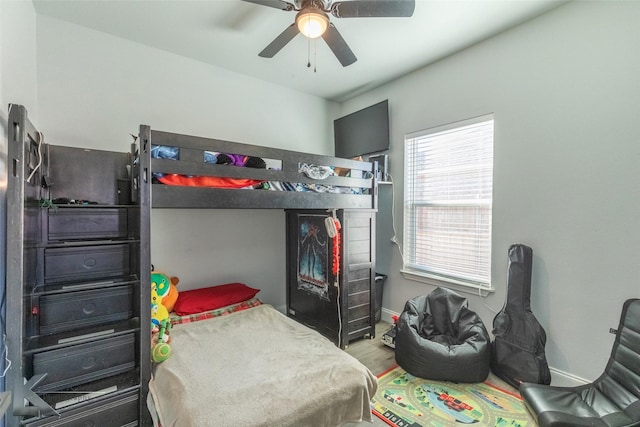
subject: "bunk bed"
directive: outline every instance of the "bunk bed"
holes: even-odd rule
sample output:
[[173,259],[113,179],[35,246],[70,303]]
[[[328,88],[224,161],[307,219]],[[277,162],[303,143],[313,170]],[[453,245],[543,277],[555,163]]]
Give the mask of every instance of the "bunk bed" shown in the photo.
[[[373,163],[233,142],[153,130],[147,125],[140,127],[139,144],[139,158],[145,182],[152,184],[148,195],[152,208],[235,208],[286,209],[377,209],[377,181],[372,175]],[[261,189],[201,187],[178,180],[183,185],[167,185],[158,180],[158,175],[189,178],[212,177],[260,183]],[[258,168],[208,162],[211,157],[220,154],[256,158],[276,163],[274,167]],[[325,170],[330,169],[334,172],[323,178],[313,178],[304,173],[309,169],[318,166]],[[179,153],[174,159],[152,155],[161,147]],[[321,193],[310,188],[320,185],[325,189],[330,186],[340,192],[325,191]],[[279,184],[304,191],[279,191]]]
[[[377,389],[376,379],[366,367],[317,332],[303,325],[291,308],[285,316],[266,303],[231,314],[177,324],[172,333],[173,356],[166,361],[154,367],[147,402],[156,426],[195,426],[207,421],[228,425],[340,425],[347,422],[371,421],[369,401]],[[283,209],[289,212],[338,212],[345,228],[344,242],[358,234],[349,227],[365,227],[372,234],[377,206],[377,182],[372,173],[375,165],[371,163],[154,130],[143,124],[133,154],[134,194],[140,197],[141,217],[150,218],[151,209],[166,208]],[[344,248],[344,264],[335,278],[337,286],[330,291],[345,323],[354,324],[354,331],[345,327],[337,343],[341,346],[352,337],[375,336],[374,311],[371,288],[374,278],[374,237],[367,236],[366,244],[367,260],[349,263],[350,251]],[[297,251],[289,244],[287,248],[287,287],[295,274],[295,263],[289,254]],[[351,319],[349,286],[357,293],[359,318]],[[149,223],[141,225],[141,242],[151,242]],[[288,243],[294,237],[287,222]],[[143,257],[150,257],[150,248],[143,248]],[[363,245],[356,245],[361,253]]]

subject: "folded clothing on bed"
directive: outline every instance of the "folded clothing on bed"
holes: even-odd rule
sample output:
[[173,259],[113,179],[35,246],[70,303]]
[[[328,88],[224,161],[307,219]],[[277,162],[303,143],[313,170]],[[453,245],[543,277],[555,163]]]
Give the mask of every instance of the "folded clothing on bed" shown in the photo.
[[[318,183],[308,183],[277,181],[272,181],[212,176],[188,175],[153,172],[153,177],[155,181],[166,185],[231,189],[245,188],[250,189],[260,189],[282,191],[351,194],[365,194],[363,188],[330,185]],[[237,154],[221,153],[209,151],[204,151],[203,158],[204,163],[229,165],[265,169],[267,164],[263,158]],[[338,176],[333,167],[301,162],[298,165],[298,172],[310,178],[320,181],[332,176]],[[151,157],[159,159],[180,160],[180,149],[177,147],[152,145]]]
[[[204,151],[203,160],[206,163],[239,166],[243,166],[253,168],[266,168],[266,162],[261,158],[252,156],[248,156],[240,154],[221,153],[210,151]],[[159,159],[180,160],[180,148],[176,147],[159,145],[153,145],[151,151],[151,157]]]
[[[210,176],[196,176],[176,174],[170,174],[154,172],[153,176],[157,181],[166,185],[188,186],[195,187],[230,188],[252,188],[262,183],[262,180],[244,179]],[[203,163],[248,167],[253,168],[266,168],[266,164],[264,160],[258,157],[249,156],[238,154],[220,153],[209,151],[203,151]],[[151,151],[151,157],[157,159],[180,160],[180,148],[171,146],[153,145]]]

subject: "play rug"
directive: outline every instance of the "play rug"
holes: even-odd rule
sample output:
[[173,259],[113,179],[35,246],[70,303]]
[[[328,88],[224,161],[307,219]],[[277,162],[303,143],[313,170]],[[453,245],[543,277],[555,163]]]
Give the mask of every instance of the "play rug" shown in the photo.
[[389,425],[401,427],[434,427],[457,426],[461,424],[476,424],[480,426],[511,426],[516,427],[535,426],[522,401],[519,397],[485,382],[472,384],[431,381],[412,376],[398,366],[378,377],[378,389],[372,401],[372,412]]

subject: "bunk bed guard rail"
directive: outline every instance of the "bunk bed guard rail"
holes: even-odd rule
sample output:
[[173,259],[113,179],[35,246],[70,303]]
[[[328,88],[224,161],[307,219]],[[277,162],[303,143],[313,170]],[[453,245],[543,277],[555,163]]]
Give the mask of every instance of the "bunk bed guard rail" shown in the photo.
[[372,172],[375,167],[374,163],[306,153],[161,131],[153,130],[148,125],[141,125],[138,139],[134,147],[134,168],[140,168],[140,185],[148,186],[149,191],[142,191],[141,195],[149,196],[152,208],[248,208],[271,209],[368,209],[377,210],[377,180]]

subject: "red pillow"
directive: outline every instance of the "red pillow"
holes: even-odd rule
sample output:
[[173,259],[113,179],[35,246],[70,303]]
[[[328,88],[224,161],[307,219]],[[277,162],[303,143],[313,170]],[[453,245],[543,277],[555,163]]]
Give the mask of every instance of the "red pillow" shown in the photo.
[[260,290],[249,287],[241,283],[233,283],[191,290],[180,291],[174,307],[174,312],[179,315],[188,315],[213,310],[253,298]]

